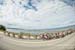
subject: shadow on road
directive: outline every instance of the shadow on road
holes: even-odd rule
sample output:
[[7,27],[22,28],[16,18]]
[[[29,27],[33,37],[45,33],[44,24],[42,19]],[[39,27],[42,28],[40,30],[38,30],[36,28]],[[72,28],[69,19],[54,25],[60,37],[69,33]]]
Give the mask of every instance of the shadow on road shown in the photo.
[[6,50],[4,49],[0,47],[0,50]]

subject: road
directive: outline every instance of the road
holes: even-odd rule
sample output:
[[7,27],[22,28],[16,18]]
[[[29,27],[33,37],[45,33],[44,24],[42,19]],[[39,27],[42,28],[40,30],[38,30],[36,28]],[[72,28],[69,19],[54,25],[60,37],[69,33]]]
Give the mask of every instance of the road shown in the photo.
[[45,41],[41,40],[24,40],[10,37],[8,37],[2,34],[0,34],[0,50],[75,50],[75,33],[73,33],[63,38],[50,40]]

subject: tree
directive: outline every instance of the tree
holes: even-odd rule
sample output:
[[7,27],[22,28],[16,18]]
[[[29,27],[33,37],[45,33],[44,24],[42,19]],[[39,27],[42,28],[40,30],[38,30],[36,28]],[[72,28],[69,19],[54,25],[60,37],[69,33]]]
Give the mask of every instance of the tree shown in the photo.
[[1,25],[0,26],[0,31],[6,31],[6,30],[5,26]]

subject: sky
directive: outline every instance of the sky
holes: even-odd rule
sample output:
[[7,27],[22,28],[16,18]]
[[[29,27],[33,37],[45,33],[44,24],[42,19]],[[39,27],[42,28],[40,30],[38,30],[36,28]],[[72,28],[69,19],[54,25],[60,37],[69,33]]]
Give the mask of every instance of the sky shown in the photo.
[[25,1],[19,0],[4,0],[3,4],[0,4],[0,24],[6,26],[8,28],[14,28],[29,29],[47,29],[58,28],[67,26],[71,25],[75,25],[75,5],[74,7],[75,1],[69,0],[23,0]]

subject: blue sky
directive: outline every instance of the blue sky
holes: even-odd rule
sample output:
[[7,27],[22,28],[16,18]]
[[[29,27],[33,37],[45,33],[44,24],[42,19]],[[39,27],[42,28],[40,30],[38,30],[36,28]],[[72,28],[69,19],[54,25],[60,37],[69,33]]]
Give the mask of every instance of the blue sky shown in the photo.
[[49,28],[47,29],[56,28],[72,25],[75,25],[75,7],[72,6],[67,4],[67,0],[66,3],[64,1],[58,0],[41,0],[40,4],[39,2],[38,4],[37,0],[33,0],[33,4],[30,6],[35,6],[37,9],[37,11],[36,11],[31,8],[32,9],[28,9],[24,7],[23,6],[23,5],[27,5],[28,1],[26,0],[22,1],[22,5],[21,5],[18,3],[22,0],[16,0],[14,5],[11,0],[7,0],[6,2],[7,4],[3,6],[2,7],[0,10],[0,24],[2,24],[6,26],[12,28],[10,27],[14,28],[29,29],[45,29]]

